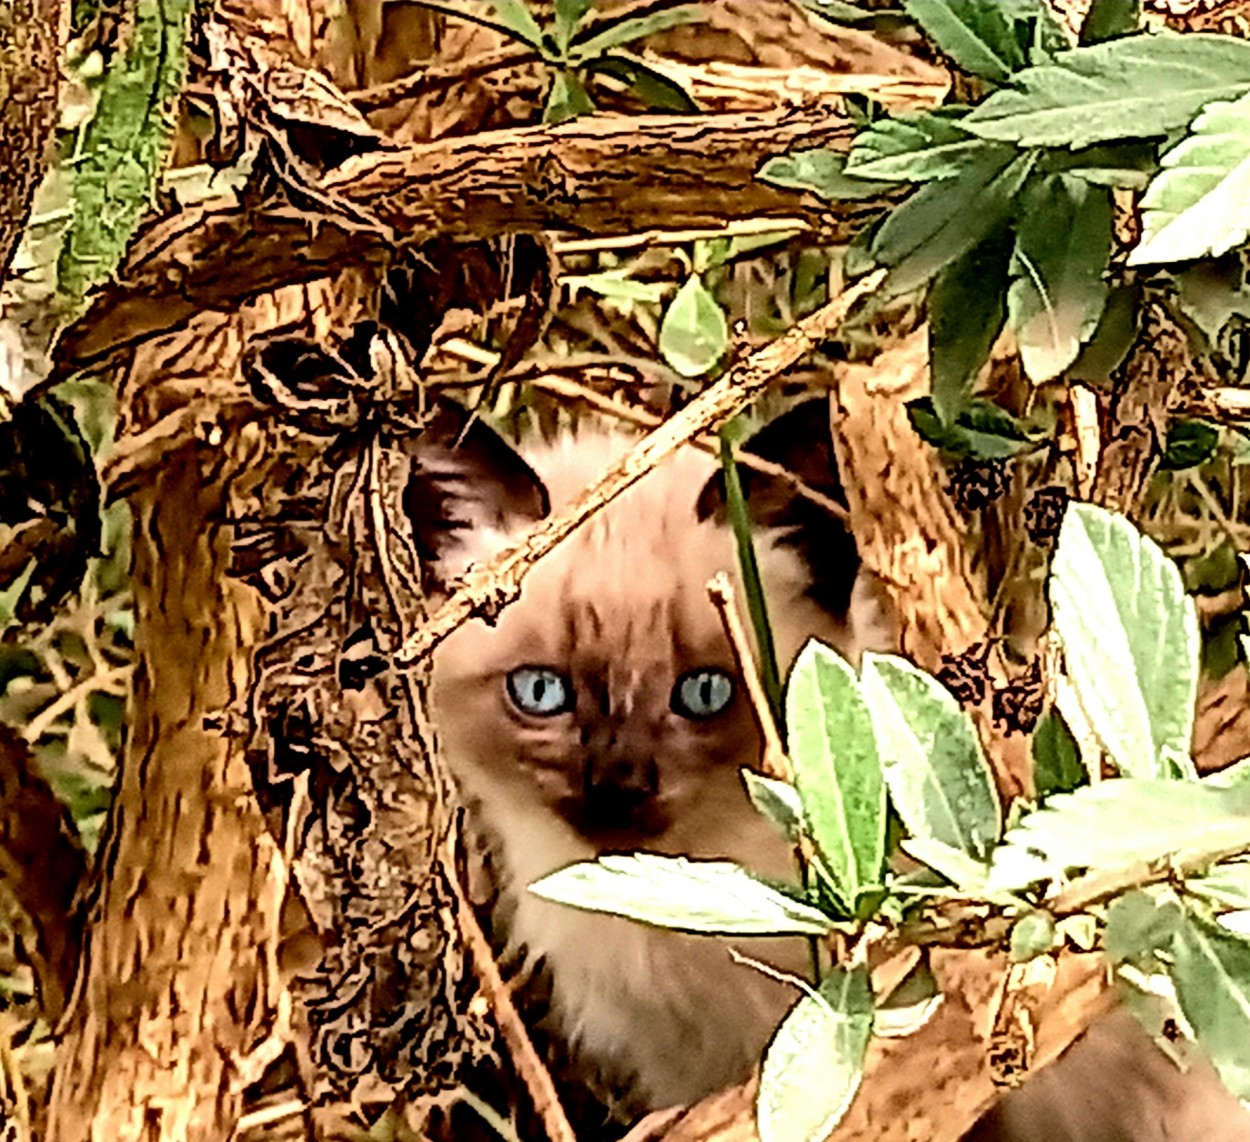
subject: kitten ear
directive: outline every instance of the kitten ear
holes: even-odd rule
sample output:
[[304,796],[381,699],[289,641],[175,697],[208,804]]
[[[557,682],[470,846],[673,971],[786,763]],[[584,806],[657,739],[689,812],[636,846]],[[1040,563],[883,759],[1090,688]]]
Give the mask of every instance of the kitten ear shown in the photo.
[[413,460],[403,499],[424,568],[436,584],[444,584],[465,571],[467,564],[466,539],[478,528],[504,532],[533,523],[550,513],[549,495],[541,479],[505,439],[453,402],[441,402],[419,437],[406,448]]
[[[860,565],[855,542],[845,522],[801,492],[793,481],[740,464],[737,468],[752,522],[758,528],[782,529],[781,543],[796,549],[811,571],[813,582],[808,594],[828,612],[840,616],[847,612]],[[740,450],[785,470],[798,479],[804,487],[845,508],[846,501],[834,454],[827,399],[817,398],[794,407],[753,435]],[[719,471],[706,483],[695,508],[699,519],[726,520],[724,475]]]

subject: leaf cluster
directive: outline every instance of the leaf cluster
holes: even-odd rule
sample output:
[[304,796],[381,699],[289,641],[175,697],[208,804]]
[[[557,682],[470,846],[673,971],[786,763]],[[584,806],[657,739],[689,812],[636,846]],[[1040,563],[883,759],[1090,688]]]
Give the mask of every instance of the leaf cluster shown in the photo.
[[[770,883],[732,864],[644,854],[608,857],[557,871],[530,887],[545,898],[688,931],[742,935],[840,935],[848,953],[792,1008],[765,1055],[757,1110],[762,1139],[822,1139],[842,1116],[860,1081],[868,1042],[895,1022],[893,996],[874,996],[868,972],[873,947],[952,940],[956,917],[976,918],[977,941],[996,940],[1018,961],[1059,950],[1076,916],[1098,933],[1111,967],[1155,975],[1175,1005],[1175,1019],[1208,1051],[1231,1090],[1246,1098],[1250,1017],[1250,759],[1213,779],[1198,779],[1190,754],[1199,659],[1197,615],[1174,563],[1126,520],[1089,504],[1068,508],[1049,581],[1056,628],[1076,705],[1064,709],[1098,750],[1080,749],[1057,711],[1050,711],[1034,745],[1039,804],[1016,803],[1005,822],[990,766],[968,715],[936,679],[898,656],[866,654],[859,672],[815,640],[803,649],[788,679],[784,703],[792,783],[745,772],[751,801],[804,851],[810,875],[805,885]],[[931,978],[908,1005],[930,1011],[936,1000]],[[1089,784],[1106,760],[1122,776]],[[894,817],[903,827],[899,845],[890,842]],[[900,852],[926,867],[908,872]]]

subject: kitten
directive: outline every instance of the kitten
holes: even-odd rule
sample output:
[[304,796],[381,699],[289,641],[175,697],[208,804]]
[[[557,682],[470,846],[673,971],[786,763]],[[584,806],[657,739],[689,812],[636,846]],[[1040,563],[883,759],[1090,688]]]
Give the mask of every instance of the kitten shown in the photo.
[[[734,661],[704,586],[714,572],[738,568],[733,538],[725,522],[723,482],[712,459],[689,448],[643,479],[536,566],[494,626],[474,620],[448,639],[435,655],[433,699],[445,757],[471,808],[473,826],[493,844],[502,876],[499,916],[511,949],[551,973],[553,1031],[570,1049],[580,1077],[623,1118],[696,1099],[746,1077],[799,991],[729,957],[729,941],[671,932],[544,902],[525,886],[560,867],[608,852],[639,850],[733,860],[769,876],[794,879],[792,849],[747,801],[739,770],[759,765],[760,739]],[[1182,1075],[1125,1012],[1101,1021],[1058,1062],[1001,1101],[968,1136],[968,1142],[1250,1142],[1250,1120],[1205,1063]],[[578,495],[634,438],[601,425],[519,452],[479,422],[464,431],[464,413],[446,408],[417,447],[407,504],[435,594],[473,563],[488,559],[518,533]],[[756,527],[755,541],[782,670],[809,637],[818,637],[854,660],[863,649],[888,649],[893,640],[875,591],[859,570],[854,541],[839,521],[796,494],[792,484],[740,470]],[[796,473],[823,496],[841,502],[824,401],[812,401],[793,410],[756,435],[747,450]],[[797,940],[743,940],[740,950],[798,976],[807,972],[807,946]]]
[[[772,877],[795,879],[793,850],[748,802],[739,771],[759,764],[760,738],[727,641],[704,586],[714,573],[738,568],[733,536],[724,521],[723,485],[715,459],[689,447],[641,481],[538,564],[494,626],[474,621],[449,638],[435,656],[433,696],[445,757],[470,805],[475,826],[494,840],[502,866],[502,903],[510,944],[550,970],[555,1027],[599,1093],[613,1092],[623,1114],[688,1102],[746,1077],[798,990],[732,959],[723,940],[669,932],[541,901],[525,886],[558,868],[608,852],[637,850],[734,860]],[[600,425],[518,454],[484,425],[474,424],[458,448],[439,447],[428,433],[409,495],[422,552],[443,581],[495,553],[510,537],[574,497],[636,438]],[[744,487],[759,526],[755,540],[782,669],[812,635],[854,656],[881,623],[857,574],[855,544],[838,519],[796,495],[792,485],[742,469]],[[801,405],[757,435],[751,451],[803,474],[827,497],[839,499],[825,402]],[[808,948],[799,940],[740,941],[742,952],[802,975]]]

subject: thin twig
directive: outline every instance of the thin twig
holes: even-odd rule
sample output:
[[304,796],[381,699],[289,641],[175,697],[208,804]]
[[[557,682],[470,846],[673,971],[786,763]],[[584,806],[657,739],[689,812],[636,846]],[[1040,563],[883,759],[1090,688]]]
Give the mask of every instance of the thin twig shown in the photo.
[[551,1142],[577,1142],[549,1072],[537,1052],[498,967],[489,943],[454,873],[455,861],[448,861],[449,879],[456,899],[456,915],[462,938],[469,951],[478,981],[490,1003],[495,1020],[519,1075],[523,1081]]
[[519,595],[521,582],[532,566],[587,520],[692,439],[724,423],[765,390],[773,379],[813,351],[843,320],[853,305],[876,289],[885,273],[878,270],[728,371],[683,408],[642,439],[573,503],[534,526],[485,566],[471,568],[460,587],[400,649],[394,660],[400,668],[413,666],[474,615],[492,618]]
[[718,572],[707,585],[707,592],[718,612],[764,741],[762,768],[767,775],[788,782],[793,782],[793,773],[770,705],[748,644],[746,633],[737,610],[734,588],[725,572]]

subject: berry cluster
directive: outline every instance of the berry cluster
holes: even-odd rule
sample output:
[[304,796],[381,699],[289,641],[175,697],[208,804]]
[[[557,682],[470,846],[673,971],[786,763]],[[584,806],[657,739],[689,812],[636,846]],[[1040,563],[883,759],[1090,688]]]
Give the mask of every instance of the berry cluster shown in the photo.
[[949,471],[946,490],[961,513],[968,514],[982,509],[1001,497],[1007,491],[1010,475],[1007,461],[1003,459],[980,461],[965,458]]
[[992,715],[996,724],[1005,729],[1006,733],[1028,733],[1032,731],[1044,710],[1046,697],[1040,657],[1031,663],[1023,673],[1014,678],[1004,686],[994,690],[992,698]]
[[1065,511],[1071,495],[1064,487],[1048,486],[1034,492],[1024,509],[1024,526],[1032,542],[1040,546],[1050,546],[1057,538]]

